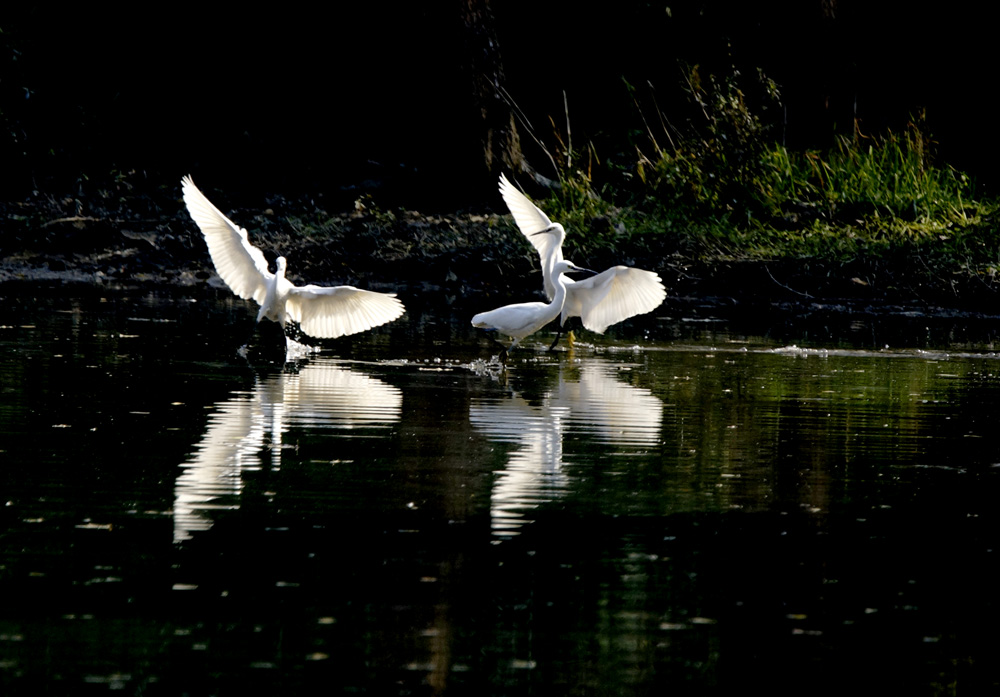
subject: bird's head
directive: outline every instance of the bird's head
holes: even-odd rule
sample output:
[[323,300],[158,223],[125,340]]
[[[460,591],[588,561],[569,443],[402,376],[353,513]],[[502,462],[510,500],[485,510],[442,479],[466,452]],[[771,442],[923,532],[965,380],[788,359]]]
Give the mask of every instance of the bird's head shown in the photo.
[[585,272],[591,274],[595,274],[596,272],[586,268],[579,266],[568,260],[564,260],[559,262],[553,267],[553,271],[555,274],[559,274],[567,272]]
[[287,261],[285,257],[279,256],[276,260],[277,273],[280,275],[284,275],[287,267]]

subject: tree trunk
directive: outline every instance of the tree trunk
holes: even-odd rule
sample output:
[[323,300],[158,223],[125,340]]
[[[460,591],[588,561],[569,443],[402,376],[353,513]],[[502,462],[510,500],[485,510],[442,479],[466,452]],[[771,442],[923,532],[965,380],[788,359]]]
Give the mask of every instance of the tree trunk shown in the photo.
[[469,60],[467,69],[471,80],[474,105],[481,119],[480,128],[484,164],[489,173],[497,175],[501,172],[528,173],[533,171],[524,160],[517,128],[515,112],[504,90],[505,81],[501,56],[490,0],[462,0],[460,8],[464,27],[465,54]]

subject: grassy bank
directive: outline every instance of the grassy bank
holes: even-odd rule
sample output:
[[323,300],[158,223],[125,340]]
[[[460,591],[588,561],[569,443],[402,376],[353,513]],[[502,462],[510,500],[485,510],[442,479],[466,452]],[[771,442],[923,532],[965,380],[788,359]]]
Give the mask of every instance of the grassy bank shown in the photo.
[[[567,226],[566,256],[593,269],[624,263],[658,271],[674,298],[714,298],[720,302],[749,302],[855,300],[865,302],[924,303],[994,312],[1000,285],[1000,236],[997,229],[998,200],[978,193],[972,179],[935,158],[935,145],[924,119],[918,116],[896,132],[866,133],[858,125],[823,150],[794,150],[780,143],[772,118],[783,115],[778,88],[763,75],[718,80],[693,68],[685,74],[689,110],[682,116],[666,115],[633,92],[637,124],[629,146],[604,160],[592,144],[575,151],[567,130],[546,153],[558,178],[557,188],[529,190],[549,216]],[[392,201],[359,194],[351,211],[321,195],[286,192],[250,200],[248,208],[233,208],[235,195],[208,187],[210,198],[243,227],[271,258],[279,252],[294,260],[302,279],[325,283],[359,283],[388,288],[408,285],[458,296],[486,292],[506,299],[537,291],[538,256],[518,232],[497,194],[494,209],[429,215],[394,207]],[[204,244],[180,201],[177,184],[160,176],[131,173],[99,184],[88,180],[69,196],[38,191],[28,201],[0,202],[0,279],[81,277],[101,280],[197,283],[210,278]]]
[[902,131],[866,135],[856,123],[852,135],[838,137],[827,151],[794,151],[776,142],[765,118],[781,104],[777,87],[761,74],[751,80],[756,108],[751,110],[738,74],[722,81],[710,77],[702,79],[695,67],[687,73],[686,89],[695,114],[680,128],[672,126],[666,114],[640,112],[645,127],[633,141],[634,153],[611,164],[598,161],[593,152],[573,153],[561,147],[552,159],[560,166],[560,187],[538,205],[573,228],[590,232],[571,238],[583,257],[617,249],[683,274],[687,268],[703,276],[746,264],[781,270],[787,282],[775,277],[773,282],[803,296],[823,292],[823,276],[838,284],[838,294],[874,294],[900,301],[908,294],[943,301],[950,295],[988,299],[995,293],[1000,262],[1000,236],[996,228],[997,199],[979,196],[971,178],[935,159],[935,144],[922,117],[912,119]]

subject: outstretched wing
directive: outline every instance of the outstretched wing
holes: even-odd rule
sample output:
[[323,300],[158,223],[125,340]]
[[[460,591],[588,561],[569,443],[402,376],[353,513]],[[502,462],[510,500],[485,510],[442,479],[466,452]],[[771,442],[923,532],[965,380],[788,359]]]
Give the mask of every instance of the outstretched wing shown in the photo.
[[[522,193],[501,173],[499,183],[499,190],[513,217],[520,231],[539,253],[543,273],[546,294],[551,300],[555,291],[554,280],[551,276],[551,269],[562,257],[561,247],[565,238],[565,231],[561,225],[554,225],[550,219]],[[534,234],[550,228],[552,232],[548,234]]]
[[615,266],[597,275],[569,284],[567,288],[567,297],[563,312],[563,317],[579,315],[585,328],[598,333],[603,333],[607,327],[633,316],[652,311],[662,303],[666,296],[666,291],[658,275],[654,272],[623,266]]
[[262,251],[249,243],[247,231],[233,223],[214,206],[194,184],[190,176],[185,176],[182,180],[183,197],[188,210],[204,236],[217,273],[234,293],[244,299],[253,299],[261,305],[265,301],[267,281],[274,276],[268,270],[268,265]]
[[404,313],[405,307],[394,295],[358,289],[350,286],[326,287],[308,285],[301,287],[294,287],[290,290],[285,307],[288,316],[299,324],[302,331],[315,338],[335,338],[362,332],[394,320]]

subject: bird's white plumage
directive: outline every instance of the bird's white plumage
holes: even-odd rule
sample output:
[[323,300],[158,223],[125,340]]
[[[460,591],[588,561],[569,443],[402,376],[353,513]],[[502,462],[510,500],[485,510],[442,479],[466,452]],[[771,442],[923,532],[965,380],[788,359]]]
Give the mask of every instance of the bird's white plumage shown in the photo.
[[288,319],[297,322],[304,333],[317,338],[333,338],[358,333],[397,319],[406,309],[394,295],[358,289],[350,286],[326,287],[311,285],[297,287],[285,278],[286,262],[282,256],[277,259],[277,273],[270,273],[264,253],[249,242],[246,230],[233,223],[198,190],[190,176],[182,178],[183,197],[189,212],[204,236],[216,271],[229,288],[241,298],[255,300],[261,307],[257,318],[258,322],[265,317],[279,323],[284,327]]
[[568,271],[587,271],[568,261],[559,261],[555,267],[556,294],[549,303],[537,302],[517,303],[474,315],[472,325],[479,328],[496,330],[514,339],[509,349],[514,348],[520,340],[532,334],[559,316],[566,296],[567,278],[564,273]]
[[[636,315],[652,311],[662,303],[666,296],[666,291],[659,276],[653,272],[625,266],[614,266],[595,276],[579,281],[566,278],[566,296],[559,323],[563,325],[568,317],[579,316],[585,328],[601,334],[611,325]],[[565,239],[565,231],[561,225],[552,221],[501,174],[498,188],[519,229],[539,253],[546,294],[550,299],[555,295],[554,268],[563,258],[561,247]]]
[[561,324],[570,316],[579,316],[587,329],[601,334],[610,326],[630,317],[652,311],[662,303],[667,295],[658,275],[650,271],[624,266],[614,266],[595,276],[567,284],[567,296],[561,315]]
[[326,287],[309,285],[302,287],[293,287],[286,302],[286,310],[289,318],[299,323],[301,329],[308,335],[323,338],[333,338],[362,332],[398,318],[404,311],[402,303],[393,295],[358,289],[350,286]]
[[543,277],[546,295],[550,299],[555,295],[553,266],[563,259],[561,248],[565,238],[565,231],[562,225],[553,222],[537,207],[518,190],[501,173],[499,186],[501,194],[513,216],[519,229],[538,252],[543,266]]
[[198,190],[190,176],[185,176],[182,180],[183,197],[189,213],[203,233],[216,271],[229,288],[241,298],[254,300],[263,305],[269,283],[273,281],[275,275],[269,272],[266,258],[260,250],[249,243],[247,231],[231,221]]

